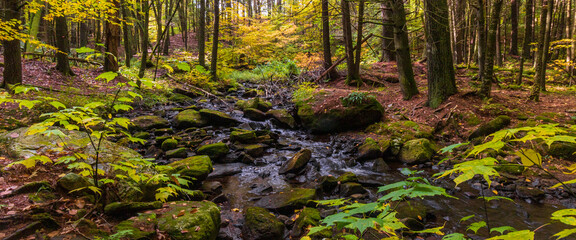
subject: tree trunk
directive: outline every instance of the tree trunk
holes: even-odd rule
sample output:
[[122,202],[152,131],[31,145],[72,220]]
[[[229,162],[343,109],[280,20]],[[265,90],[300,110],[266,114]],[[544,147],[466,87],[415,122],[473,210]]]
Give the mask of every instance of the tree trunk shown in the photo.
[[[163,28],[162,17],[162,1],[158,1],[153,1],[155,5],[154,11],[157,28],[156,44],[157,46],[153,49],[158,49],[159,52],[160,50],[161,43]],[[168,0],[163,0],[163,1],[167,1]],[[154,55],[154,50],[153,53]]]
[[478,80],[483,81],[485,69],[486,58],[485,54],[486,48],[486,36],[485,15],[485,11],[484,0],[477,0],[477,24],[478,38],[477,42],[478,62]]
[[394,48],[395,48],[394,41],[394,26],[392,8],[392,1],[386,1],[381,5],[382,9],[383,22],[382,31],[382,53],[381,62],[387,62],[396,61],[396,54]]
[[488,39],[486,51],[486,63],[484,77],[480,86],[479,95],[485,98],[489,98],[491,91],[491,87],[494,77],[494,66],[496,54],[497,29],[500,21],[500,16],[503,0],[494,0],[492,6],[492,13],[490,18],[490,22],[488,32]]
[[428,105],[432,108],[436,108],[450,96],[457,92],[451,47],[450,46],[450,37],[448,15],[448,8],[446,0],[424,0],[426,44],[428,88]]
[[518,30],[519,6],[520,2],[517,0],[511,0],[510,7],[511,13],[510,17],[511,25],[511,32],[510,51],[510,55],[517,56],[518,54]]
[[187,16],[187,12],[188,2],[189,1],[185,0],[183,5],[182,3],[178,8],[178,14],[180,22],[180,28],[182,35],[182,39],[184,43],[185,51],[189,51],[188,44],[188,35]]
[[123,20],[122,22],[123,34],[125,53],[125,65],[130,68],[131,66],[131,60],[133,55],[132,36],[131,29],[128,24],[130,20],[131,16],[128,11],[127,8],[125,0],[121,0],[120,5],[121,3],[121,8]]
[[218,53],[219,33],[220,16],[219,5],[219,0],[214,0],[214,7],[213,5],[214,12],[214,16],[213,37],[212,47],[211,60],[211,66],[210,70],[211,74],[213,80],[217,80],[217,60],[218,56],[217,51]]
[[[33,38],[37,40],[37,36],[39,31],[41,19],[42,19],[43,8],[39,8],[35,14],[34,12],[33,18],[31,22],[30,31],[29,35]],[[33,44],[29,42],[26,45],[26,52],[32,52],[36,49],[36,45]]]
[[[322,18],[322,30],[323,46],[324,68],[326,70],[332,66],[332,60],[330,39],[329,8],[328,10],[329,4],[329,0],[321,0]],[[338,77],[338,73],[337,73],[336,69],[332,69],[328,74],[328,79],[334,79]]]
[[399,79],[404,100],[408,100],[418,93],[417,85],[415,81],[414,76],[409,46],[408,31],[406,23],[406,17],[403,0],[389,0],[389,4],[392,8],[392,20],[394,24],[394,41]]
[[56,54],[56,58],[57,62],[56,69],[64,75],[67,76],[73,76],[75,75],[70,68],[68,56],[70,51],[70,46],[69,35],[66,17],[62,16],[54,18],[55,22],[56,46],[58,50]]
[[360,64],[361,60],[362,40],[363,25],[364,17],[365,0],[361,0],[359,1],[358,14],[358,21],[357,34],[356,49],[354,65],[355,70],[354,70],[358,77],[357,78],[357,84],[358,88],[362,83],[362,79],[360,77]]
[[350,15],[350,10],[349,3],[345,0],[341,0],[342,14],[342,23],[343,29],[345,50],[347,57],[347,75],[346,84],[350,84],[352,80],[357,80],[359,76],[357,72],[355,72],[356,67],[355,69],[354,53],[352,41],[352,35]]
[[542,7],[540,23],[541,23],[538,45],[538,50],[536,58],[536,62],[534,82],[529,99],[535,101],[539,101],[539,96],[541,91],[545,91],[545,87],[546,67],[548,55],[551,25],[548,23],[552,20],[553,8],[553,4],[554,0],[543,0]]
[[519,63],[519,72],[517,77],[516,84],[521,84],[522,82],[523,73],[524,67],[524,63],[525,59],[529,59],[531,55],[530,52],[530,44],[532,37],[532,16],[533,0],[526,0],[525,9],[526,14],[525,15],[525,29],[523,42],[522,49],[522,54]]
[[165,56],[169,55],[170,41],[171,34],[170,33],[170,26],[169,28],[171,15],[172,15],[174,6],[173,7],[174,1],[172,0],[165,0],[166,2],[165,11],[165,20],[166,32],[164,38],[163,50],[162,52]]
[[89,27],[87,23],[85,22],[81,22],[80,25],[80,42],[79,40],[80,46],[86,46],[88,45]]
[[140,22],[140,27],[139,31],[140,35],[140,47],[142,52],[141,57],[139,72],[138,77],[143,79],[148,61],[148,53],[149,37],[148,33],[149,17],[150,6],[148,0],[140,0],[141,7],[140,8],[144,14],[138,14]]
[[453,26],[454,32],[452,35],[454,36],[454,57],[456,65],[457,64],[465,63],[467,45],[466,44],[466,10],[466,0],[452,0],[454,5],[454,10],[452,16],[454,18],[454,22]]
[[120,37],[120,18],[119,20],[120,3],[116,0],[112,0],[111,2],[117,10],[112,15],[108,16],[105,25],[105,33],[106,37],[105,42],[105,46],[106,50],[104,62],[104,71],[110,71],[114,72],[118,71],[119,65],[117,60],[119,56],[118,51],[118,47],[120,44],[121,35]]
[[198,52],[199,65],[205,67],[206,67],[205,60],[205,40],[206,18],[205,20],[206,12],[206,0],[199,0],[200,4],[199,14],[198,29],[198,34],[197,38],[198,42],[198,48],[199,54]]
[[[9,90],[10,86],[8,85],[21,84],[22,82],[22,64],[21,57],[20,40],[16,39],[7,41],[3,41],[4,49],[3,53],[4,59],[3,81],[0,87],[3,87]],[[4,21],[14,21],[20,19],[19,0],[4,0]]]

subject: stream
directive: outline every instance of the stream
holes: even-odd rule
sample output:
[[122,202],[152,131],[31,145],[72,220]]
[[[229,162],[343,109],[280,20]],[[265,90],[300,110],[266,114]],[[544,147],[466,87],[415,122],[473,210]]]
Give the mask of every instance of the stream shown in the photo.
[[[360,183],[369,191],[358,201],[374,201],[381,195],[376,192],[378,186],[384,185],[404,180],[405,176],[401,174],[399,169],[406,167],[401,163],[387,161],[390,170],[383,172],[375,171],[372,162],[359,163],[355,161],[357,145],[363,142],[349,134],[313,135],[302,129],[288,129],[280,128],[270,121],[253,121],[244,117],[242,111],[233,109],[234,100],[227,100],[198,98],[190,103],[200,107],[225,112],[242,123],[234,127],[250,130],[268,130],[277,138],[274,144],[269,145],[262,156],[255,159],[254,164],[246,164],[236,161],[239,150],[232,149],[225,159],[213,164],[214,170],[203,183],[207,185],[221,185],[221,191],[207,199],[221,204],[223,225],[220,234],[234,240],[241,239],[241,231],[243,222],[242,209],[253,205],[256,200],[271,193],[286,191],[293,187],[316,188],[319,177],[330,175],[337,177],[347,172],[357,174]],[[449,193],[458,198],[435,197],[417,201],[428,208],[427,212],[432,216],[426,219],[426,227],[444,226],[444,233],[465,232],[470,221],[459,224],[460,219],[473,214],[479,216],[475,221],[484,220],[484,201],[478,198],[480,194],[480,184],[463,184],[456,189],[448,179],[433,180],[435,185],[447,188]],[[559,204],[549,204],[533,203],[517,198],[515,202],[501,200],[488,202],[488,219],[491,227],[511,226],[517,229],[536,229],[549,222],[551,213],[566,207]],[[282,164],[303,148],[311,149],[312,157],[302,174],[279,174]],[[230,128],[216,127],[203,127],[211,139],[205,142],[229,142]],[[178,112],[172,109],[187,106],[174,104],[157,106],[150,110],[137,114],[150,115],[161,113],[171,122]],[[546,239],[565,228],[563,224],[551,224],[536,231],[536,239]],[[432,174],[438,171],[437,167],[424,164],[417,167],[424,171],[423,176],[432,180]],[[319,199],[330,199],[344,197],[336,195],[320,195]],[[288,109],[293,107],[284,103],[280,103],[272,108]],[[484,239],[488,232],[481,230],[475,239]],[[242,97],[243,90],[232,94],[239,99],[247,99]],[[161,156],[156,160],[160,163],[171,162]],[[136,149],[146,157],[147,149]],[[187,156],[193,156],[195,152],[189,151]]]

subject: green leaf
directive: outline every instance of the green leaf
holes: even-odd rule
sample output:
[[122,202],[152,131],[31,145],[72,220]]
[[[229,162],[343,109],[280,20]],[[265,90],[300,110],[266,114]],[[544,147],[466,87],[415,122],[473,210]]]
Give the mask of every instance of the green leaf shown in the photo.
[[468,220],[476,216],[473,214],[471,215],[466,216],[462,218],[461,218],[459,222],[463,222]]
[[521,231],[517,231],[511,232],[505,235],[498,236],[487,239],[488,240],[533,240],[534,238],[535,233],[533,231],[527,230],[523,230]]
[[502,227],[498,227],[490,229],[491,234],[493,232],[497,232],[501,234],[501,236],[504,232],[509,231],[518,231],[514,228],[509,226],[500,226]]
[[327,226],[317,226],[315,227],[310,227],[309,229],[309,233],[308,231],[307,236],[309,236],[319,232],[323,231],[327,229],[331,229],[331,227]]
[[563,209],[553,213],[551,218],[552,220],[556,220],[568,225],[575,226],[576,226],[576,209]]
[[348,234],[343,236],[342,235],[343,239],[348,240],[358,240],[358,237],[354,235],[350,234]]
[[488,197],[487,197],[482,196],[478,198],[480,199],[484,199],[488,202],[494,200],[507,200],[513,202],[514,202],[514,200],[507,197],[498,196],[494,196]]
[[177,66],[180,70],[188,72],[192,71],[191,70],[190,65],[188,63],[184,62],[178,62]]
[[474,147],[467,156],[475,156],[480,153],[488,149],[493,149],[497,151],[504,147],[505,145],[506,144],[502,141],[494,141],[494,138],[493,140],[488,142]]
[[532,165],[542,166],[542,158],[540,154],[534,150],[532,149],[522,149],[513,153],[521,158],[522,165],[526,166],[527,167],[534,166]]
[[466,229],[468,230],[466,231],[471,230],[476,234],[478,230],[484,227],[488,227],[487,226],[486,222],[482,221],[478,221],[480,222],[475,222],[469,225],[470,226]]
[[132,92],[133,91],[128,91],[125,93],[129,94],[132,98],[138,98],[143,99],[143,98],[140,94]]
[[124,104],[117,104],[112,107],[117,111],[128,111],[133,109],[132,106]]
[[442,238],[442,240],[468,240],[468,238],[466,238],[463,234],[459,233],[453,233],[448,235],[447,235]]
[[38,91],[40,90],[36,87],[30,87],[22,85],[18,85],[11,89],[14,91],[14,94],[18,94],[22,93],[25,94],[30,91]]
[[313,201],[315,202],[319,205],[334,206],[338,206],[346,204],[348,201],[345,199],[341,198],[339,199],[321,200],[317,200]]
[[196,65],[195,67],[196,71],[201,72],[199,73],[207,74],[208,72],[204,67],[200,65]]
[[126,102],[131,103],[134,101],[130,98],[126,97],[121,97],[116,100],[120,102]]
[[560,232],[553,235],[557,237],[557,239],[563,239],[575,233],[576,233],[576,228],[572,228],[574,229],[565,229]]
[[468,161],[455,165],[453,169],[442,172],[434,175],[440,178],[454,174],[459,175],[453,180],[456,184],[456,186],[473,178],[477,175],[481,175],[486,181],[490,186],[491,182],[490,177],[495,176],[499,176],[498,172],[494,168],[497,160],[493,158],[485,158],[481,159]]
[[80,54],[86,53],[90,53],[95,52],[95,50],[87,47],[82,47],[80,48],[76,48],[75,51]]
[[469,142],[465,142],[463,143],[453,144],[448,146],[441,149],[440,150],[441,153],[443,154],[449,152],[449,153],[453,152],[453,150],[461,146],[464,146],[469,144]]
[[445,234],[441,231],[444,227],[445,226],[440,226],[442,227],[431,228],[418,231],[409,231],[410,233],[414,233],[418,234],[427,233],[439,235],[443,235]]
[[85,103],[84,108],[92,109],[95,109],[100,107],[107,106],[104,103],[100,102],[92,102],[90,103],[86,104]]
[[114,72],[105,72],[96,77],[96,80],[101,79],[105,79],[107,83],[115,79],[118,75],[118,73]]
[[551,187],[549,188],[555,188],[565,185],[572,184],[576,183],[576,179],[572,179],[572,180],[561,182],[563,183],[558,183],[554,185]]

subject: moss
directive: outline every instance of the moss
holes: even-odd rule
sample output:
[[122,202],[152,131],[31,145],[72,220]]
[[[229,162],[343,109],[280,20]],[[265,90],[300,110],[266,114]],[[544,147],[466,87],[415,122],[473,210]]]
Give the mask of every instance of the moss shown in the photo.
[[153,116],[140,116],[133,119],[132,120],[135,129],[143,130],[147,130],[161,128],[165,128],[169,127],[169,121],[161,117],[152,115]]
[[198,111],[201,117],[210,123],[210,125],[219,126],[230,126],[238,123],[238,121],[234,119],[229,115],[225,113],[219,111],[207,109],[200,109],[202,110]]
[[468,113],[463,116],[467,124],[471,126],[476,126],[481,123],[481,119],[476,116],[476,114],[472,113]]
[[124,231],[129,231],[125,236],[126,238],[139,240],[142,239],[153,239],[156,232],[155,226],[157,225],[157,215],[153,213],[149,213],[147,214],[142,214],[138,216],[129,219],[121,222],[115,226],[117,232]]
[[337,181],[341,183],[339,184],[342,184],[350,182],[356,182],[356,184],[359,180],[355,173],[347,172],[337,178]]
[[210,159],[217,159],[223,157],[229,152],[229,148],[225,143],[219,142],[217,143],[204,145],[197,149],[197,154],[202,155],[206,155],[210,157]]
[[166,152],[166,156],[168,159],[173,158],[183,158],[187,157],[187,153],[186,148],[179,148],[171,150],[170,150]]
[[300,208],[304,207],[308,202],[316,198],[316,189],[298,188],[294,188],[287,191],[281,192],[269,195],[262,198],[255,203],[255,206],[282,211],[284,210],[289,211]]
[[245,210],[245,222],[242,230],[243,236],[247,239],[261,240],[272,239],[279,239],[283,238],[284,232],[284,224],[279,221],[274,215],[267,210],[263,208],[259,207],[250,207]]
[[386,136],[387,139],[400,139],[399,141],[403,143],[404,142],[418,138],[426,138],[430,139],[433,138],[433,128],[429,126],[411,121],[397,121],[395,122],[380,122],[372,125],[367,128],[366,131],[380,135]]
[[473,139],[479,137],[488,136],[488,135],[500,130],[509,125],[511,121],[510,117],[505,115],[501,115],[490,121],[480,126],[471,133],[468,139]]
[[177,148],[178,144],[178,140],[174,139],[167,139],[163,141],[161,145],[161,149],[165,151],[171,150]]
[[147,210],[158,209],[162,207],[162,203],[158,201],[153,202],[114,202],[109,204],[104,207],[104,212],[109,215],[126,215],[133,214],[137,212]]
[[305,229],[309,226],[318,226],[321,219],[320,212],[318,209],[312,208],[304,208],[298,215],[298,216],[295,221],[294,226],[292,230],[292,235],[295,236],[299,236],[307,230]]
[[168,164],[173,168],[169,173],[176,173],[182,176],[192,177],[200,181],[205,179],[213,170],[212,162],[208,156],[203,155],[201,156],[195,156],[191,157],[178,161]]
[[177,127],[183,129],[193,127],[203,127],[208,125],[208,121],[202,117],[198,111],[190,109],[178,113],[175,117],[176,128]]
[[134,134],[133,137],[139,138],[142,139],[149,139],[151,136],[149,132],[138,132]]
[[256,139],[256,132],[254,131],[239,129],[235,129],[231,132],[230,136],[230,140],[234,142],[249,143],[254,142]]
[[432,145],[428,139],[415,139],[404,143],[400,153],[400,160],[405,163],[411,164],[418,163],[422,163],[431,160],[431,159],[435,152]]
[[293,156],[290,160],[285,162],[279,171],[281,174],[290,173],[296,173],[305,168],[308,163],[310,160],[312,155],[312,151],[309,149],[302,149]]
[[168,203],[169,209],[162,216],[158,218],[158,226],[159,230],[166,232],[171,239],[178,240],[215,240],[218,234],[220,227],[220,210],[217,205],[211,202],[204,201],[202,202],[189,202],[181,201]]
[[79,175],[75,173],[68,173],[57,181],[57,185],[68,192],[74,190],[87,187],[92,185],[86,178]]

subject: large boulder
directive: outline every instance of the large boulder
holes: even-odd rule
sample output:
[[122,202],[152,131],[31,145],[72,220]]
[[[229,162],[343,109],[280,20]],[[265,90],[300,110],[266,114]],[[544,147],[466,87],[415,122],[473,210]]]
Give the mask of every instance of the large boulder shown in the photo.
[[249,108],[257,109],[263,112],[266,112],[272,108],[272,103],[263,100],[257,97],[247,100],[240,100],[236,102],[236,106],[240,109],[244,111]]
[[430,161],[435,153],[431,142],[427,139],[421,138],[423,139],[417,139],[406,142],[402,147],[401,151],[399,156],[401,161],[408,164],[412,164],[423,163],[427,161]]
[[243,240],[261,240],[278,239],[282,239],[284,235],[284,224],[277,219],[274,215],[267,210],[263,208],[259,207],[250,207],[245,210],[244,217],[245,221],[242,230]]
[[157,215],[153,213],[148,213],[144,214],[141,214],[121,222],[115,226],[116,231],[118,232],[122,231],[125,232],[124,238],[140,240],[141,239],[155,239],[154,237],[157,231],[156,227],[157,223]]
[[175,158],[185,158],[187,157],[187,153],[186,148],[177,148],[172,150],[166,151],[166,158],[170,159]]
[[486,123],[481,125],[477,128],[469,135],[468,139],[472,140],[472,139],[480,137],[484,137],[489,135],[502,129],[509,125],[511,121],[510,117],[505,115],[501,115],[490,121]]
[[172,167],[170,173],[176,173],[182,175],[180,176],[192,177],[198,181],[204,180],[213,170],[212,163],[209,157],[204,155],[196,156],[191,157],[178,161],[173,162],[168,165]]
[[199,112],[202,118],[206,120],[210,125],[217,126],[230,126],[237,125],[239,122],[231,117],[231,116],[225,113],[219,111],[207,109],[201,109]]
[[206,201],[199,202],[187,201],[180,201],[176,202],[165,203],[162,215],[157,218],[158,224],[158,229],[166,233],[171,239],[178,240],[215,240],[218,234],[220,227],[220,210],[216,204]]
[[344,105],[340,99],[336,94],[325,92],[316,94],[305,102],[297,102],[298,111],[297,113],[301,120],[303,125],[314,133],[324,133],[337,132],[355,129],[363,128],[382,119],[384,113],[384,109],[380,103],[374,98],[368,98],[356,104],[348,104]]
[[233,142],[248,143],[254,143],[256,140],[257,136],[255,131],[240,129],[235,129],[231,132],[230,136],[230,140]]
[[177,128],[183,129],[193,127],[203,127],[208,125],[208,121],[202,117],[198,111],[191,109],[190,109],[182,111],[175,116],[175,123]]
[[208,144],[202,146],[197,149],[197,154],[202,155],[206,155],[210,157],[210,159],[215,159],[213,160],[219,159],[225,156],[229,153],[229,148],[225,143],[219,142],[218,143]]
[[135,129],[142,130],[148,130],[155,129],[168,128],[169,126],[169,121],[159,116],[149,115],[151,116],[140,116],[133,119],[131,121],[133,124]]
[[273,109],[275,110],[270,110],[266,112],[266,116],[274,119],[276,124],[282,126],[280,127],[284,127],[291,128],[292,129],[296,127],[296,121],[292,115],[285,109]]
[[275,193],[267,196],[263,197],[255,203],[255,206],[260,207],[266,208],[271,210],[284,211],[290,211],[296,209],[302,208],[310,201],[316,198],[316,189],[296,188],[292,189],[287,191]]
[[382,157],[386,151],[387,151],[390,146],[390,141],[385,139],[378,141],[378,142],[371,138],[366,138],[364,144],[360,145],[358,148],[358,155],[357,160],[367,160],[376,159]]
[[311,158],[313,152],[309,149],[302,149],[297,153],[288,161],[284,163],[279,172],[282,174],[287,173],[294,173],[298,172],[304,168],[307,164]]
[[244,110],[244,117],[254,121],[262,121],[266,120],[266,113],[254,108],[248,108]]
[[57,180],[57,186],[69,192],[75,190],[92,186],[92,183],[89,182],[88,179],[75,173],[69,173]]
[[162,204],[159,200],[154,202],[114,202],[109,204],[105,206],[104,211],[107,215],[119,216],[130,215],[134,214],[138,212],[147,210],[158,209],[162,207]]

